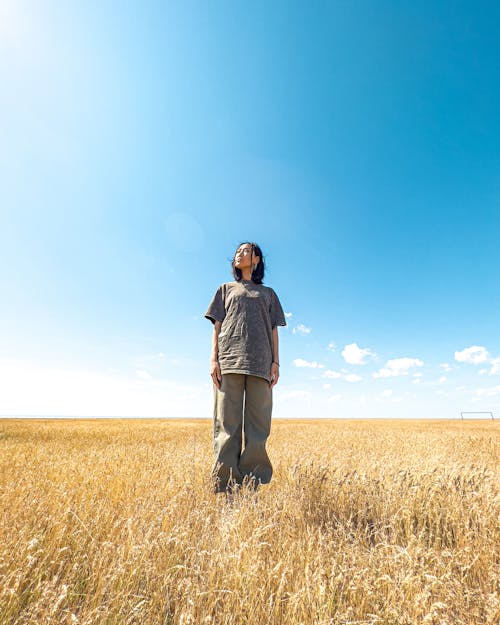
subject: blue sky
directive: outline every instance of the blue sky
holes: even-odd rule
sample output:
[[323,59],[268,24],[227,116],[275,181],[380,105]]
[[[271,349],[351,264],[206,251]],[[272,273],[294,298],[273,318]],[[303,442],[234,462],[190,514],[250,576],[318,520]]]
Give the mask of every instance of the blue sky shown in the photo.
[[500,230],[500,9],[495,2],[270,2],[237,3],[7,2],[0,6],[0,257],[0,415],[146,416],[211,417],[212,391],[208,372],[211,326],[202,316],[218,284],[231,279],[229,260],[241,240],[256,240],[267,258],[266,283],[276,290],[289,317],[289,327],[280,330],[282,377],[275,391],[275,417],[455,417],[460,410],[500,410],[500,347],[499,318]]

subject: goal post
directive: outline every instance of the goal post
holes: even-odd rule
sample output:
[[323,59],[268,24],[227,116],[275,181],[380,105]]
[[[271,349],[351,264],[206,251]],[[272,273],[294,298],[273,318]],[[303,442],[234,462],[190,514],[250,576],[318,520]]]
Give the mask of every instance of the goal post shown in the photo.
[[[494,416],[492,411],[462,411],[460,412],[461,418],[461,420],[468,419],[473,419],[475,418],[480,419],[489,418],[494,421]],[[475,415],[475,417],[473,416],[469,416],[471,415]],[[485,415],[489,415],[489,417],[487,416]]]

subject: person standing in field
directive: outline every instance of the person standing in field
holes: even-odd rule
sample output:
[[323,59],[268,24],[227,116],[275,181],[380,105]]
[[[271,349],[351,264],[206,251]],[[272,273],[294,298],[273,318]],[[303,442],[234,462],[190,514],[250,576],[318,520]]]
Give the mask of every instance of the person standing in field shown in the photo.
[[214,324],[212,339],[210,371],[214,386],[214,416],[213,439],[215,462],[212,474],[216,492],[232,493],[240,485],[247,482],[256,487],[270,482],[272,475],[272,466],[266,450],[266,442],[270,434],[272,405],[272,388],[278,383],[279,375],[278,326],[286,326],[282,305],[273,289],[262,284],[265,266],[262,251],[256,243],[244,242],[237,248],[232,261],[233,282],[225,283],[218,288],[204,316]]

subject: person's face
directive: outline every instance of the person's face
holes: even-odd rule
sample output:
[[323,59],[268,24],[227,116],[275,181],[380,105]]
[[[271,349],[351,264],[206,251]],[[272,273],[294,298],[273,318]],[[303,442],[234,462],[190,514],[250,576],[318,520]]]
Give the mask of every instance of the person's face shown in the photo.
[[255,254],[255,252],[252,256],[252,246],[249,244],[242,244],[237,250],[235,254],[235,259],[234,264],[238,269],[251,268],[260,262],[260,257]]

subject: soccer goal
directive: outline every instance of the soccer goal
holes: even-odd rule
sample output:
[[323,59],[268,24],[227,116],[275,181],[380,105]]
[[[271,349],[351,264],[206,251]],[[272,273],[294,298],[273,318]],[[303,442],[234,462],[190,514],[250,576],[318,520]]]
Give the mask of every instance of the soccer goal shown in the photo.
[[492,411],[461,411],[461,420],[468,419],[489,419],[494,420],[494,416]]

